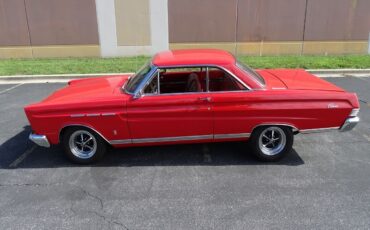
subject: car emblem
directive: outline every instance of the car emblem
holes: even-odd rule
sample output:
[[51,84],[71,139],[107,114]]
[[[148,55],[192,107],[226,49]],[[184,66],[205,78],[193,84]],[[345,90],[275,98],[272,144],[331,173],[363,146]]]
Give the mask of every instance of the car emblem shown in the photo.
[[338,108],[339,106],[337,104],[333,103],[329,103],[328,106],[329,109]]

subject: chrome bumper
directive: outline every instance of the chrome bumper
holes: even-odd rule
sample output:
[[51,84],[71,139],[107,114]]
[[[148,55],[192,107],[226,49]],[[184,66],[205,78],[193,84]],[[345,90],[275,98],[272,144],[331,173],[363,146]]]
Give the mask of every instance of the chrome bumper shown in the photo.
[[31,133],[29,136],[29,139],[38,145],[44,147],[50,147],[50,144],[46,136],[44,135],[39,135]]
[[349,117],[351,118],[347,118],[343,125],[340,128],[340,130],[341,132],[348,131],[352,130],[357,124],[360,120],[360,118],[358,117]]

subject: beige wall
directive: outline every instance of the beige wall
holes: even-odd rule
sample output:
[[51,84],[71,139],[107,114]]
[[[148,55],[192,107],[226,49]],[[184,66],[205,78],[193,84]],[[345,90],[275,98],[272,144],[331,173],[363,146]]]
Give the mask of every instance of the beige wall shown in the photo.
[[119,46],[137,46],[141,45],[146,46],[151,44],[150,29],[150,19],[149,4],[149,0],[115,0],[116,25],[117,37],[117,42]]

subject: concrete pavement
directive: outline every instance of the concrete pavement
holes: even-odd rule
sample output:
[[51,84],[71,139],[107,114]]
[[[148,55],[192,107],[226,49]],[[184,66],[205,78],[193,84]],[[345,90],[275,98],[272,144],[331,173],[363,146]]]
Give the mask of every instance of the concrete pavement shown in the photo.
[[357,92],[361,101],[361,122],[353,131],[345,133],[334,132],[295,136],[294,150],[288,157],[277,163],[262,163],[255,160],[251,155],[245,143],[229,143],[130,148],[110,151],[101,163],[91,166],[80,166],[71,164],[66,160],[60,147],[56,146],[49,149],[34,146],[27,138],[30,128],[22,109],[24,105],[41,99],[65,84],[28,84],[0,85],[0,228],[5,229],[272,229],[370,229],[370,92],[370,77],[346,78],[328,78],[328,80],[350,91]]

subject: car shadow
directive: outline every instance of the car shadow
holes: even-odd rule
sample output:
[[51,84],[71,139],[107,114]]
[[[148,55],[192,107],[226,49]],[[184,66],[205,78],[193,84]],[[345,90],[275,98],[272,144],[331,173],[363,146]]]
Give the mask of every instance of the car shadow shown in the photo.
[[[305,163],[294,149],[288,155],[278,162],[263,162],[256,160],[249,149],[247,143],[241,142],[226,142],[224,143],[194,144],[142,147],[131,147],[118,149],[112,148],[99,163],[86,166],[89,167],[125,167],[148,166],[215,166],[238,165],[277,165],[298,166]],[[23,131],[6,141],[0,148],[0,161],[2,156],[7,156],[6,160],[2,161],[1,168],[5,169],[22,168],[48,168],[71,167],[85,167],[82,165],[77,165],[69,162],[65,157],[61,145],[53,146],[50,148],[37,147],[27,139],[30,132],[30,127],[26,126]],[[24,159],[16,164],[13,163],[25,154],[26,151],[28,154]]]

